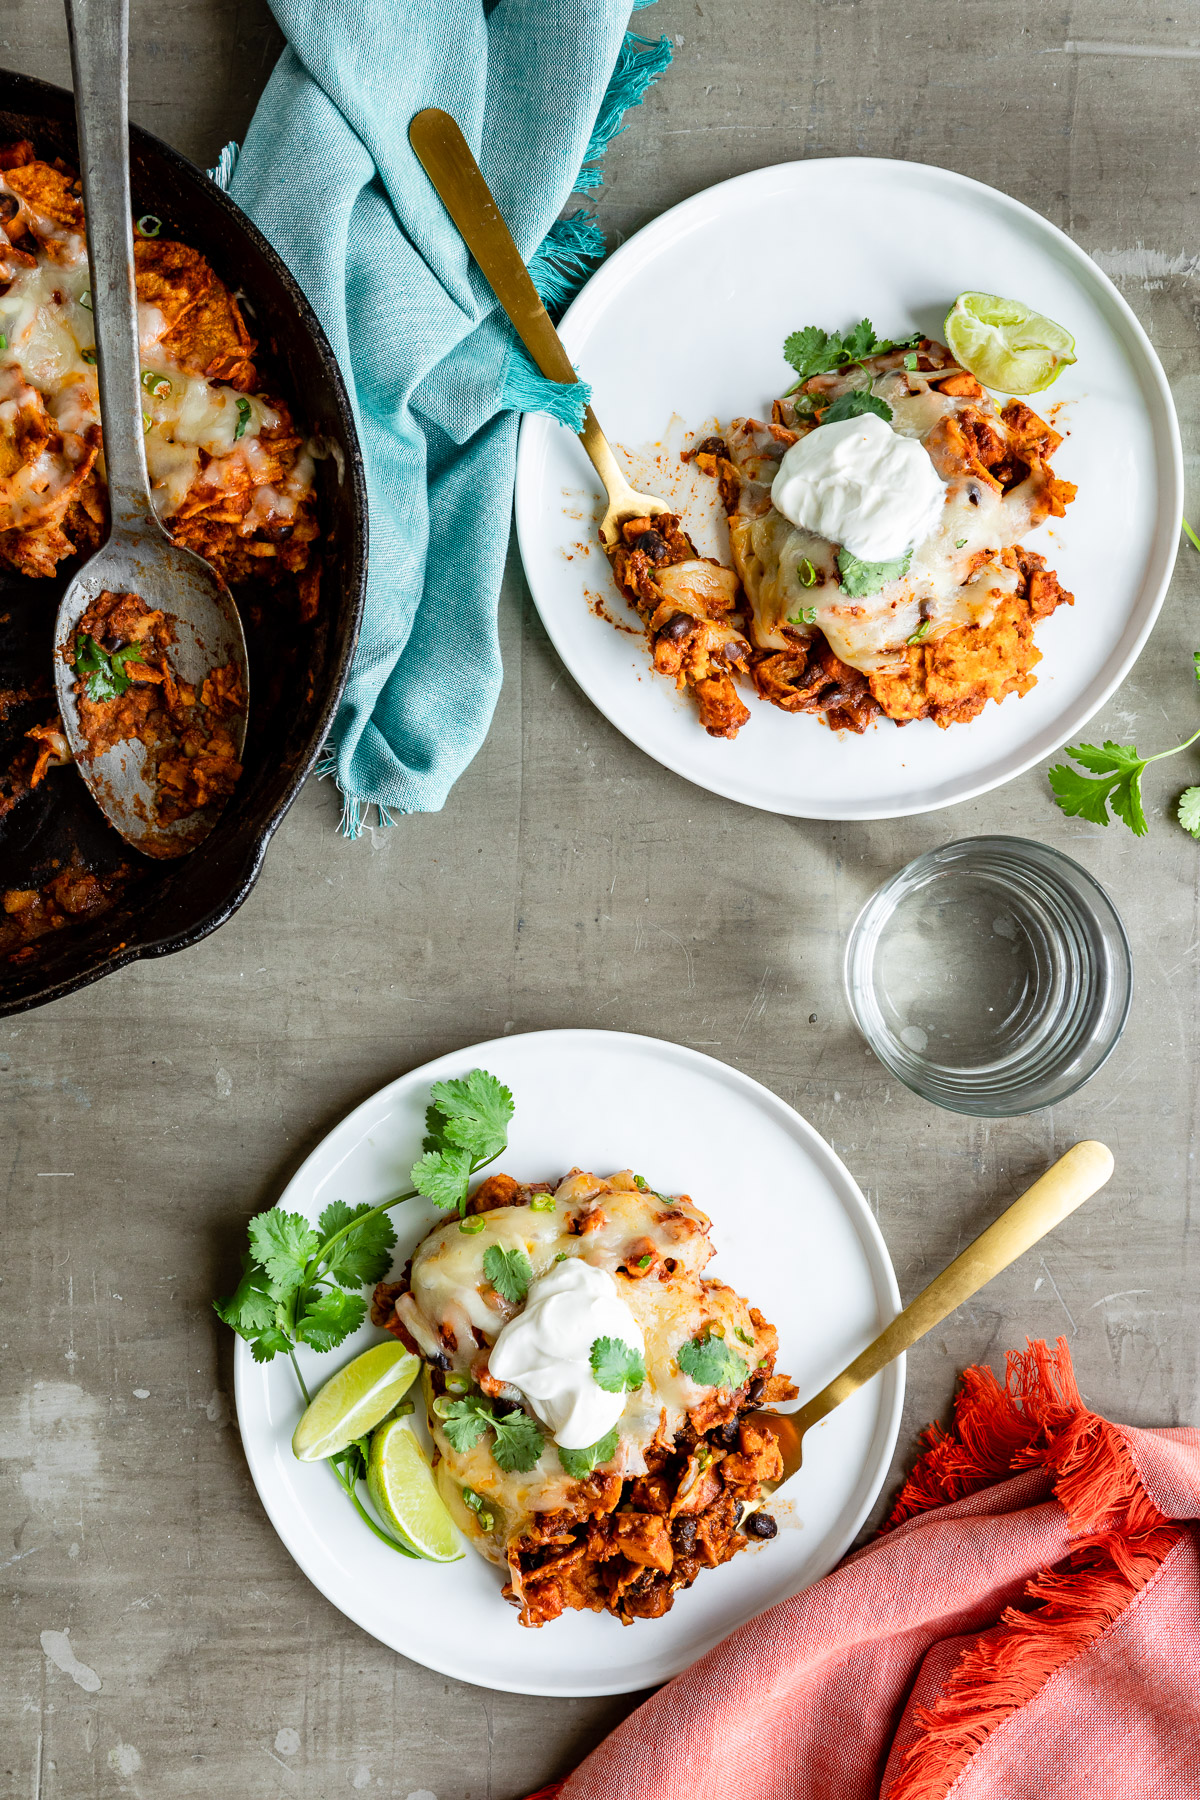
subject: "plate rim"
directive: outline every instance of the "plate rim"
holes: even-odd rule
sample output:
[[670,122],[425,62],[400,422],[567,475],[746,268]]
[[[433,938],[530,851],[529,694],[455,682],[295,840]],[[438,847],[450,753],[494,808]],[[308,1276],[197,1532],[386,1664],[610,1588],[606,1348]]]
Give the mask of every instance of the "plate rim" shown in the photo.
[[[735,1087],[782,1115],[791,1131],[800,1126],[800,1134],[819,1155],[835,1165],[847,1187],[848,1210],[862,1242],[870,1272],[882,1284],[895,1313],[900,1311],[901,1299],[895,1269],[881,1229],[857,1181],[835,1149],[795,1107],[746,1072],[675,1040],[598,1027],[553,1027],[501,1036],[446,1052],[386,1082],[343,1115],[314,1145],[272,1204],[299,1206],[295,1190],[334,1136],[347,1131],[388,1094],[452,1060],[479,1055],[513,1043],[537,1040],[626,1041],[657,1054],[674,1054],[685,1062],[716,1070]],[[248,1381],[265,1373],[265,1365],[254,1364],[248,1345],[239,1336],[234,1347],[234,1399],[239,1438],[256,1495],[274,1531],[300,1571],[336,1610],[369,1636],[397,1654],[452,1679],[498,1691],[565,1700],[636,1692],[645,1682],[597,1681],[565,1690],[502,1676],[501,1670],[484,1685],[443,1659],[431,1658],[383,1640],[351,1610],[308,1567],[282,1508],[276,1508],[259,1480],[259,1468],[267,1466],[274,1451],[253,1440],[242,1427],[243,1393],[249,1399]],[[834,1536],[827,1566],[812,1581],[769,1603],[780,1604],[824,1578],[847,1552],[887,1480],[899,1432],[906,1387],[906,1357],[901,1355],[881,1373],[879,1414],[876,1435],[879,1444],[865,1499]],[[693,1657],[659,1677],[655,1685],[672,1678],[697,1658]]]
[[[592,707],[649,758],[704,792],[779,816],[848,823],[914,817],[971,801],[1015,780],[1064,747],[1109,701],[1134,668],[1161,613],[1180,550],[1179,531],[1163,553],[1154,596],[1135,639],[1096,695],[1061,716],[1066,728],[1053,727],[1054,742],[1031,753],[1016,752],[1016,761],[1006,773],[969,781],[959,792],[922,801],[813,810],[802,801],[791,804],[749,797],[717,779],[704,779],[681,764],[681,759],[645,749],[638,737],[593,696],[583,677],[582,660],[569,653],[555,622],[542,607],[530,570],[525,544],[534,544],[542,515],[534,493],[533,464],[540,443],[549,437],[555,423],[545,414],[527,413],[521,421],[515,469],[514,517],[524,576],[540,620],[562,664]],[[571,324],[594,303],[594,287],[646,251],[648,241],[726,190],[757,183],[780,171],[876,168],[892,172],[918,170],[949,184],[996,200],[1058,244],[1069,263],[1094,282],[1122,317],[1155,391],[1159,412],[1146,405],[1152,427],[1164,426],[1170,480],[1159,489],[1159,518],[1167,500],[1181,517],[1184,503],[1184,470],[1181,431],[1170,387],[1157,352],[1135,312],[1103,269],[1064,230],[1024,202],[987,183],[941,165],[900,158],[835,156],[800,158],[762,165],[704,187],[651,219],[607,257],[581,287],[557,327],[570,353]],[[1146,571],[1153,572],[1156,554],[1152,548]]]

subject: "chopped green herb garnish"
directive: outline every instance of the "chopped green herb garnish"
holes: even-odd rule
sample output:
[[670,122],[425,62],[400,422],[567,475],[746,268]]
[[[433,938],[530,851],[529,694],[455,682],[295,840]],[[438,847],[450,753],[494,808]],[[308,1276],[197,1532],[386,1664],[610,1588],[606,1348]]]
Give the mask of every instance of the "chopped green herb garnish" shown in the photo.
[[706,1331],[681,1345],[677,1353],[677,1362],[682,1372],[699,1386],[739,1388],[748,1376],[747,1363],[727,1346],[717,1328],[709,1327]]
[[801,558],[797,566],[797,575],[803,587],[810,588],[816,584],[818,572],[814,564],[807,558]]
[[486,1227],[486,1218],[482,1215],[473,1215],[461,1220],[459,1226],[460,1232],[469,1235],[476,1235],[482,1232]]
[[245,433],[250,420],[252,409],[249,400],[243,396],[238,399],[236,407],[237,415],[237,423],[234,434],[235,442]]
[[788,622],[795,625],[811,625],[815,623],[817,614],[815,607],[800,608],[797,613],[788,616]]
[[635,1186],[641,1191],[646,1191],[649,1185],[641,1175],[634,1175]]
[[568,1258],[568,1253],[564,1252],[558,1252],[555,1257],[555,1262],[556,1264],[560,1263]]
[[535,1212],[551,1212],[555,1210],[556,1203],[553,1194],[536,1194],[531,1197],[530,1204],[531,1210]]
[[80,294],[78,304],[86,310],[93,310],[92,298],[90,289],[86,289]]
[[484,1275],[502,1299],[516,1306],[525,1298],[532,1276],[532,1267],[528,1256],[519,1247],[507,1250],[494,1243],[486,1251],[483,1258]]
[[603,1335],[592,1343],[589,1360],[597,1385],[607,1392],[618,1393],[639,1389],[646,1381],[646,1370],[642,1353],[619,1338]]
[[83,362],[90,366],[95,366],[97,362],[97,356],[94,347],[90,347],[82,350],[81,355]]
[[911,351],[904,356],[904,366],[907,371],[914,372],[918,369],[918,357],[915,352]]
[[138,219],[136,223],[137,232],[144,238],[157,238],[162,230],[162,221],[157,216],[148,214]]
[[444,1377],[446,1391],[453,1395],[463,1395],[469,1392],[472,1385],[471,1377],[466,1372],[450,1370]]
[[486,1532],[492,1530],[494,1523],[494,1515],[487,1508],[483,1497],[470,1487],[464,1486],[461,1491],[463,1501],[467,1508],[474,1513],[478,1518],[482,1529]]
[[581,1449],[569,1449],[557,1445],[560,1462],[565,1472],[573,1479],[581,1480],[586,1478],[598,1468],[612,1460],[616,1453],[619,1442],[619,1429],[614,1426],[605,1436],[589,1447]]
[[964,548],[968,541],[966,537],[955,541],[955,548],[958,549]]
[[75,669],[85,677],[85,692],[92,701],[101,702],[119,698],[132,684],[132,678],[125,671],[125,664],[130,661],[140,661],[144,652],[141,645],[134,643],[107,653],[90,633],[78,633],[76,640]]
[[423,1155],[412,1169],[414,1188],[442,1209],[454,1208],[465,1215],[468,1186],[475,1172],[495,1159],[507,1145],[507,1127],[513,1112],[512,1093],[487,1071],[474,1070],[466,1078],[435,1083],[431,1091],[433,1103],[426,1114],[427,1130]]
[[8,347],[8,340],[6,334],[0,333],[0,350],[6,350]]
[[154,422],[152,416],[143,411],[142,416],[143,430],[145,436],[152,428]]
[[890,423],[893,417],[893,410],[887,402],[865,390],[857,389],[843,395],[835,401],[821,414],[821,426],[871,413]]
[[915,645],[924,641],[931,628],[932,621],[926,618],[918,626],[905,640],[907,645]]
[[920,342],[922,333],[916,332],[902,340],[895,341],[878,338],[870,321],[864,318],[846,334],[828,333],[812,325],[791,334],[784,342],[783,355],[797,372],[797,387],[813,376],[831,371],[874,355],[884,354],[894,349],[906,349]]
[[899,579],[908,573],[913,554],[911,550],[901,558],[880,562],[869,562],[858,558],[845,549],[838,552],[838,561],[842,591],[852,598],[861,598],[873,595],[889,582]]
[[750,1347],[754,1347],[756,1340],[753,1335],[747,1333],[740,1327],[735,1327],[735,1336],[744,1344]]
[[168,395],[172,390],[172,382],[165,374],[149,369],[144,369],[141,374],[141,386],[155,397],[162,398]]

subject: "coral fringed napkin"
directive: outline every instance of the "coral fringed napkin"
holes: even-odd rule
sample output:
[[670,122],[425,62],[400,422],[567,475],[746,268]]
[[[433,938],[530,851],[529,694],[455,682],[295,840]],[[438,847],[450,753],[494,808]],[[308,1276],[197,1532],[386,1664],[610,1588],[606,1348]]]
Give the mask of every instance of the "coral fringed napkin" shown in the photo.
[[1140,1430],[1111,1424],[1083,1406],[1063,1339],[1052,1353],[1041,1341],[1009,1356],[1004,1387],[987,1367],[965,1371],[950,1433],[935,1426],[882,1534],[817,1585],[753,1620],[649,1699],[569,1777],[531,1800],[942,1800],[1063,1800],[1179,1800],[1200,1795],[1200,1430]]

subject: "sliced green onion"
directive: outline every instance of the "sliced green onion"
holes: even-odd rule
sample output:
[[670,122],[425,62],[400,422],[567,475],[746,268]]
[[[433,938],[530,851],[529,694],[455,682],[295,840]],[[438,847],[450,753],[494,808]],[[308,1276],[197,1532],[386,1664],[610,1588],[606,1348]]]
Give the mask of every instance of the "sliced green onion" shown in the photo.
[[915,352],[910,352],[904,356],[904,367],[911,372],[916,371],[918,366],[918,358]]
[[649,1185],[641,1175],[634,1175],[635,1186],[641,1191],[646,1191]]
[[248,399],[242,397],[238,399],[236,408],[238,421],[234,434],[235,442],[244,434],[250,421],[252,409]]
[[805,607],[793,615],[789,615],[788,622],[798,625],[802,624],[813,625],[816,620],[816,607]]
[[95,366],[97,362],[97,357],[94,347],[89,347],[81,351],[82,359],[88,365]]
[[154,422],[152,416],[147,413],[143,412],[142,417],[144,435],[150,431]]
[[93,310],[91,293],[90,289],[85,289],[79,296],[78,304],[82,307],[88,310]]
[[551,1212],[555,1210],[555,1200],[553,1194],[538,1194],[531,1197],[530,1206],[532,1212]]
[[922,621],[918,627],[906,640],[906,644],[912,645],[921,643],[926,637],[931,627],[932,620],[927,619]]
[[154,370],[144,369],[141,374],[141,385],[156,398],[165,398],[172,390],[172,383],[168,377]]
[[459,1371],[450,1371],[445,1377],[445,1386],[447,1391],[456,1395],[464,1395],[469,1392],[472,1384],[469,1374]]
[[141,237],[150,239],[158,237],[162,228],[162,221],[156,215],[146,214],[137,220],[136,229]]
[[652,1258],[651,1253],[647,1253],[638,1259],[637,1266],[643,1270],[650,1265]]
[[955,541],[955,548],[960,549],[966,546],[968,540],[965,537]]
[[6,335],[0,332],[0,350],[6,350],[8,347],[8,340]]
[[482,1215],[475,1215],[461,1220],[459,1226],[460,1232],[469,1235],[475,1235],[483,1231],[486,1226],[486,1218]]
[[803,586],[810,589],[817,581],[817,571],[811,560],[802,557],[797,569],[798,576]]

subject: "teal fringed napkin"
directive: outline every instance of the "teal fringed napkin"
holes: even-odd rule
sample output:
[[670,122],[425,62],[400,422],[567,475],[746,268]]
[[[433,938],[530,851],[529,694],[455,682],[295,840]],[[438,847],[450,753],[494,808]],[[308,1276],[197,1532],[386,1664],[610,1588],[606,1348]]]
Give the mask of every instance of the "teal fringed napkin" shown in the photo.
[[557,219],[570,193],[600,184],[598,160],[625,113],[670,61],[670,48],[625,32],[629,0],[329,0],[270,0],[289,44],[270,80],[229,179],[227,155],[216,172],[286,260],[323,321],[346,379],[360,429],[369,489],[370,571],[362,638],[326,759],[344,796],[343,829],[355,837],[372,802],[381,813],[437,810],[486,735],[501,681],[495,610],[509,533],[518,411],[543,410],[578,429],[588,389],[544,381],[521,350],[409,147],[406,128],[417,110],[440,105],[458,119],[548,306],[562,305],[604,251],[600,230],[584,213]]

